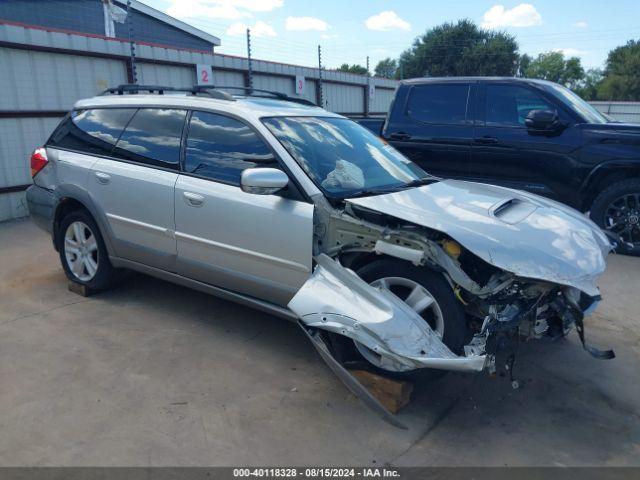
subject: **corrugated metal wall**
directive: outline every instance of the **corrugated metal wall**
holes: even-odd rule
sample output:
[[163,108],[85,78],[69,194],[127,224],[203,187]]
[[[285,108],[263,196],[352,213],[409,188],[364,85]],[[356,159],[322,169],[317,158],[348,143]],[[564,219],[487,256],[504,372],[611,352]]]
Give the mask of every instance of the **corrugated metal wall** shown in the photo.
[[[0,88],[0,162],[0,220],[27,215],[23,192],[1,193],[2,189],[17,187],[30,183],[29,154],[36,147],[42,145],[60,119],[78,99],[90,97],[109,87],[128,82],[129,43],[120,39],[106,39],[8,24],[0,21]],[[248,62],[245,58],[143,45],[137,45],[137,66],[138,82],[142,84],[189,86],[195,84],[195,64],[213,64],[215,85],[245,86]],[[334,71],[322,71],[325,108],[336,112],[362,116],[365,112],[365,96],[368,80],[376,84],[376,92],[369,110],[373,112],[386,112],[397,82],[387,79],[373,78]],[[272,90],[295,96],[295,75],[305,76],[304,98],[316,103],[318,69],[257,60],[253,62],[254,88]]]
[[618,102],[595,101],[589,102],[600,111],[610,116],[616,120],[623,122],[640,123],[640,102]]

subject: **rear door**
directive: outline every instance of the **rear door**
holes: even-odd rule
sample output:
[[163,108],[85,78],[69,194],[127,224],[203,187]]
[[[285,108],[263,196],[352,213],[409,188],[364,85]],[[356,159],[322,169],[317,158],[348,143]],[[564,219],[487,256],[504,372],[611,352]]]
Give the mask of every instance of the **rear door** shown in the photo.
[[405,155],[429,173],[444,177],[463,177],[468,174],[471,143],[474,133],[472,108],[475,91],[475,82],[447,82],[445,83],[428,83],[411,86],[404,99],[395,99],[402,103],[394,107],[402,109],[402,113],[396,111],[385,132],[387,140]]
[[285,306],[310,275],[312,258],[313,205],[303,200],[292,182],[285,190],[272,195],[246,194],[240,187],[240,176],[244,169],[256,167],[281,168],[271,149],[254,129],[238,119],[217,113],[193,111],[189,123],[183,169],[175,188],[175,211],[178,258],[178,272],[185,276]]
[[[477,174],[475,180],[526,190],[553,198],[570,198],[579,191],[579,179],[573,174],[576,162],[575,156],[581,143],[581,135],[579,129],[575,128],[573,119],[558,102],[529,85],[509,83],[487,82],[480,88],[479,101],[480,121],[477,127],[472,148],[471,161]],[[551,110],[556,111],[567,127],[553,135],[543,135],[528,130],[524,123],[527,114],[534,109]]]
[[90,190],[105,213],[114,237],[114,248],[119,257],[170,271],[175,271],[176,241],[172,233],[175,227],[174,216],[174,188],[178,175],[181,141],[187,110],[152,108],[142,108],[136,111],[119,137],[109,158],[100,158],[93,166],[92,179],[93,185]]

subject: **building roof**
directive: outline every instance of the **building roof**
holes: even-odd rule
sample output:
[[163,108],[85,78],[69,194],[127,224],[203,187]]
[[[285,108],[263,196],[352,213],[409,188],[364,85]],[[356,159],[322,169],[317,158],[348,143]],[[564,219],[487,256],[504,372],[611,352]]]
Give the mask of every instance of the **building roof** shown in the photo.
[[[194,36],[211,43],[215,46],[220,46],[221,42],[220,38],[207,33],[170,16],[143,3],[136,0],[131,0],[131,7],[139,12],[154,18],[186,32]],[[126,0],[120,0],[120,2],[126,4]]]

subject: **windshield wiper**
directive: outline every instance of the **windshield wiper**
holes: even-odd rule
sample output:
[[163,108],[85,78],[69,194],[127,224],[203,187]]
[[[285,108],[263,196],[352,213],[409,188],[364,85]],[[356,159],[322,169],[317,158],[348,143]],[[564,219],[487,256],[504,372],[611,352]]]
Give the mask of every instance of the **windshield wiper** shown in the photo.
[[431,184],[440,180],[435,177],[425,177],[423,178],[417,179],[407,183],[398,185],[376,188],[369,188],[355,191],[349,194],[348,197],[359,197],[371,195],[376,195],[395,192],[414,187]]

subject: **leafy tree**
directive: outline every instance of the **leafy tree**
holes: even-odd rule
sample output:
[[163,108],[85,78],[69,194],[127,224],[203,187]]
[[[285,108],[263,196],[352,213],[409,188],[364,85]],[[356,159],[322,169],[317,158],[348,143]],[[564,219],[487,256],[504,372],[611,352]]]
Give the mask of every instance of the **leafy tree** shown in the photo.
[[524,77],[527,70],[531,64],[532,60],[533,61],[532,57],[527,54],[524,54],[519,57],[518,63],[518,67],[517,71],[516,76],[520,77]]
[[376,76],[388,78],[395,78],[398,68],[398,64],[396,60],[390,58],[386,58],[380,61],[379,61],[374,70]]
[[518,57],[518,46],[515,38],[507,33],[481,29],[471,20],[466,19],[453,23],[446,23],[428,30],[414,41],[412,46],[401,54],[399,61],[402,65],[405,77],[437,76],[492,75],[512,76],[516,73]]
[[544,79],[564,85],[572,89],[578,88],[583,80],[585,75],[584,69],[581,64],[580,59],[575,56],[565,60],[563,52],[553,51],[539,54],[529,65],[524,72],[526,77]]
[[574,91],[585,100],[597,100],[599,86],[603,79],[603,71],[597,68],[593,68],[586,71],[583,81],[581,83]]
[[365,75],[368,75],[368,70],[363,66],[356,64],[350,65],[346,63],[344,63],[336,70],[349,73]]
[[626,45],[617,47],[609,52],[605,67],[604,78],[598,87],[598,98],[607,100],[634,101],[640,100],[640,40],[629,40]]

